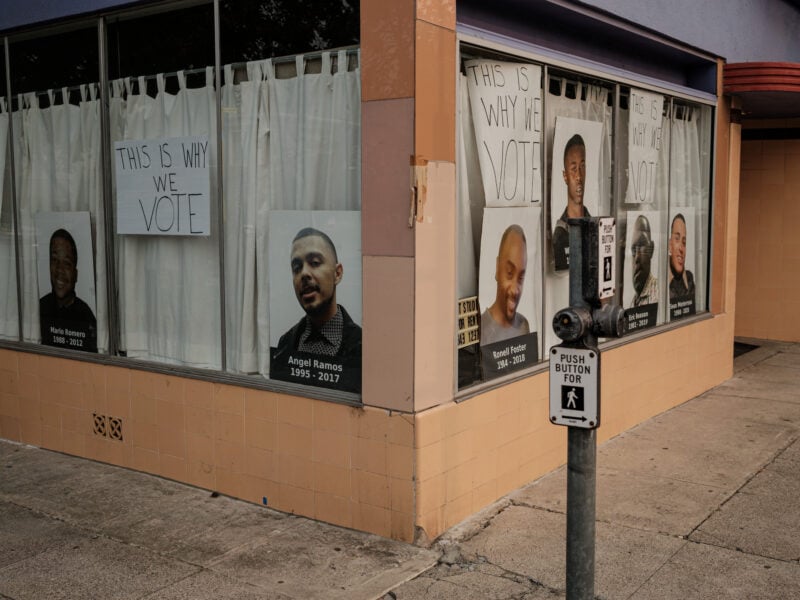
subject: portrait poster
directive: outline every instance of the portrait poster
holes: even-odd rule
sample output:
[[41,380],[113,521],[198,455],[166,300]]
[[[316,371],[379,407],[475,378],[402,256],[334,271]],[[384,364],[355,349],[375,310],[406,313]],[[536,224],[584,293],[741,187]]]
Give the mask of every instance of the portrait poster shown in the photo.
[[[603,123],[567,117],[557,116],[556,120],[553,145],[550,196],[550,230],[552,234],[552,244],[554,267],[556,271],[568,271],[569,258],[568,226],[565,221],[569,194],[574,194],[584,208],[584,217],[598,216],[600,185],[600,158]],[[568,186],[568,172],[565,166],[565,154],[569,150],[584,149],[585,161],[583,175],[576,174],[569,179],[574,185]]]
[[484,381],[533,365],[538,361],[539,345],[539,317],[541,302],[540,218],[541,210],[536,207],[502,209],[486,208],[484,212],[479,266],[480,347]]
[[695,214],[693,209],[689,207],[679,207],[670,209],[670,217],[668,225],[667,251],[668,255],[667,275],[668,279],[668,312],[670,321],[693,315],[696,311],[696,296],[695,263],[697,252],[695,232]]
[[657,211],[627,211],[626,220],[627,224],[625,246],[626,250],[623,271],[623,306],[626,310],[626,318],[625,327],[627,332],[632,332],[657,325],[660,317],[659,310],[664,301],[662,275],[663,271],[664,249],[661,214]]
[[[357,393],[361,392],[361,328],[362,320],[361,215],[359,211],[288,211],[270,211],[268,230],[268,253],[270,378]],[[341,307],[341,333],[329,335],[326,324],[313,323],[324,316],[319,310],[325,304]],[[328,237],[335,251],[335,260],[330,253],[330,246],[318,232]],[[295,238],[302,230],[304,235],[295,243]],[[326,343],[319,347],[320,335]],[[340,265],[340,271],[336,272],[335,264]]]
[[468,92],[487,207],[503,207],[526,206],[541,201],[542,188],[541,169],[542,108],[541,83],[541,66],[481,59],[466,61],[465,66]]
[[664,96],[631,88],[629,99],[628,146],[628,184],[625,203],[633,204],[652,203],[656,197],[656,181],[660,170],[659,163],[662,147],[662,125],[664,102]]
[[38,212],[35,217],[37,276],[39,295],[39,309],[41,344],[97,353],[96,296],[94,258],[89,212],[77,211],[73,212]]

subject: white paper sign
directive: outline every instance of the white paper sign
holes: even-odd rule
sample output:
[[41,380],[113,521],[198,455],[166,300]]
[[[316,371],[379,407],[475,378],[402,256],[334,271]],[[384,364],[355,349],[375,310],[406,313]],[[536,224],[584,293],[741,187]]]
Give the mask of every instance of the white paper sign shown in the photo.
[[469,95],[487,207],[525,206],[541,201],[541,137],[542,125],[541,66],[485,60],[472,60],[465,63]]
[[196,236],[210,236],[210,208],[209,145],[208,136],[193,136],[119,141],[114,144],[117,205],[117,234],[128,234]]
[[643,203],[654,202],[655,196],[656,176],[662,141],[662,117],[665,97],[632,88],[630,92],[629,108],[628,175],[627,203]]

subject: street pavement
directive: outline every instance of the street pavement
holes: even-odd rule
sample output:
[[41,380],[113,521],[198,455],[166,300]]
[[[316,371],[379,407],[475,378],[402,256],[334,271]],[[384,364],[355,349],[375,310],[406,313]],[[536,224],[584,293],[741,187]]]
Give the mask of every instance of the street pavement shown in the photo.
[[[0,599],[145,599],[153,600],[204,599],[531,600],[565,597],[566,476],[564,467],[514,492],[445,533],[431,548],[422,548],[289,515],[141,473],[0,440]],[[800,344],[753,341],[761,347],[737,358],[733,379],[600,445],[597,452],[596,597],[604,599],[800,599]]]

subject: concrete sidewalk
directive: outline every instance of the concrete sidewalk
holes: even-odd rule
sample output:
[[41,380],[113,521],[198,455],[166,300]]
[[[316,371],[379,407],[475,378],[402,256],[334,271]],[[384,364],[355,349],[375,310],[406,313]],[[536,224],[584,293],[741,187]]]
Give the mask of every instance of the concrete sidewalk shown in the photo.
[[[565,476],[563,468],[514,493],[445,534],[432,549],[423,549],[281,513],[140,473],[7,442],[0,442],[0,599],[317,599],[534,599],[564,597],[565,529]],[[730,381],[603,444],[598,450],[596,594],[602,598],[743,598],[800,599],[800,345],[758,342],[762,347],[736,359],[736,374]]]
[[[734,377],[718,387],[611,440],[598,448],[595,594],[602,599],[765,599],[788,600],[800,597],[800,345],[752,341],[763,346],[736,359]],[[566,488],[564,467],[513,494],[444,535],[437,544],[445,551],[440,565],[392,591],[397,600],[544,598],[563,597],[565,584]]]

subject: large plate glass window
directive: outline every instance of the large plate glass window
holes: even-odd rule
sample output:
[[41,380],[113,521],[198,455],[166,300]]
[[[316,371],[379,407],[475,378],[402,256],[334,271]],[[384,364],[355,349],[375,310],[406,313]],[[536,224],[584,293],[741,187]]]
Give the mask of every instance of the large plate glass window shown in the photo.
[[108,24],[110,121],[118,282],[120,353],[131,357],[203,368],[221,368],[219,243],[220,225],[217,194],[216,85],[214,78],[214,45],[213,8],[211,3],[179,10],[119,19]]
[[[100,114],[97,29],[92,26],[84,26],[58,33],[12,40],[9,49],[13,120],[16,197],[19,209],[19,245],[21,256],[22,340],[73,350],[104,353],[108,346],[106,295],[104,212],[102,197]],[[4,236],[9,222],[6,213],[8,188],[4,187],[1,221]],[[6,299],[4,317],[8,319],[12,302]]]
[[259,375],[275,380],[354,393],[361,392],[361,365],[360,78],[358,49],[359,25],[358,3],[312,2],[298,14],[296,2],[248,1],[221,3],[223,74],[222,97],[223,171],[226,244],[225,248],[226,356],[229,371]]
[[543,190],[542,153],[543,129],[542,66],[528,61],[464,49],[462,55],[459,102],[458,164],[459,168],[458,203],[458,388],[496,378],[536,364],[541,356],[542,272],[542,222]]

